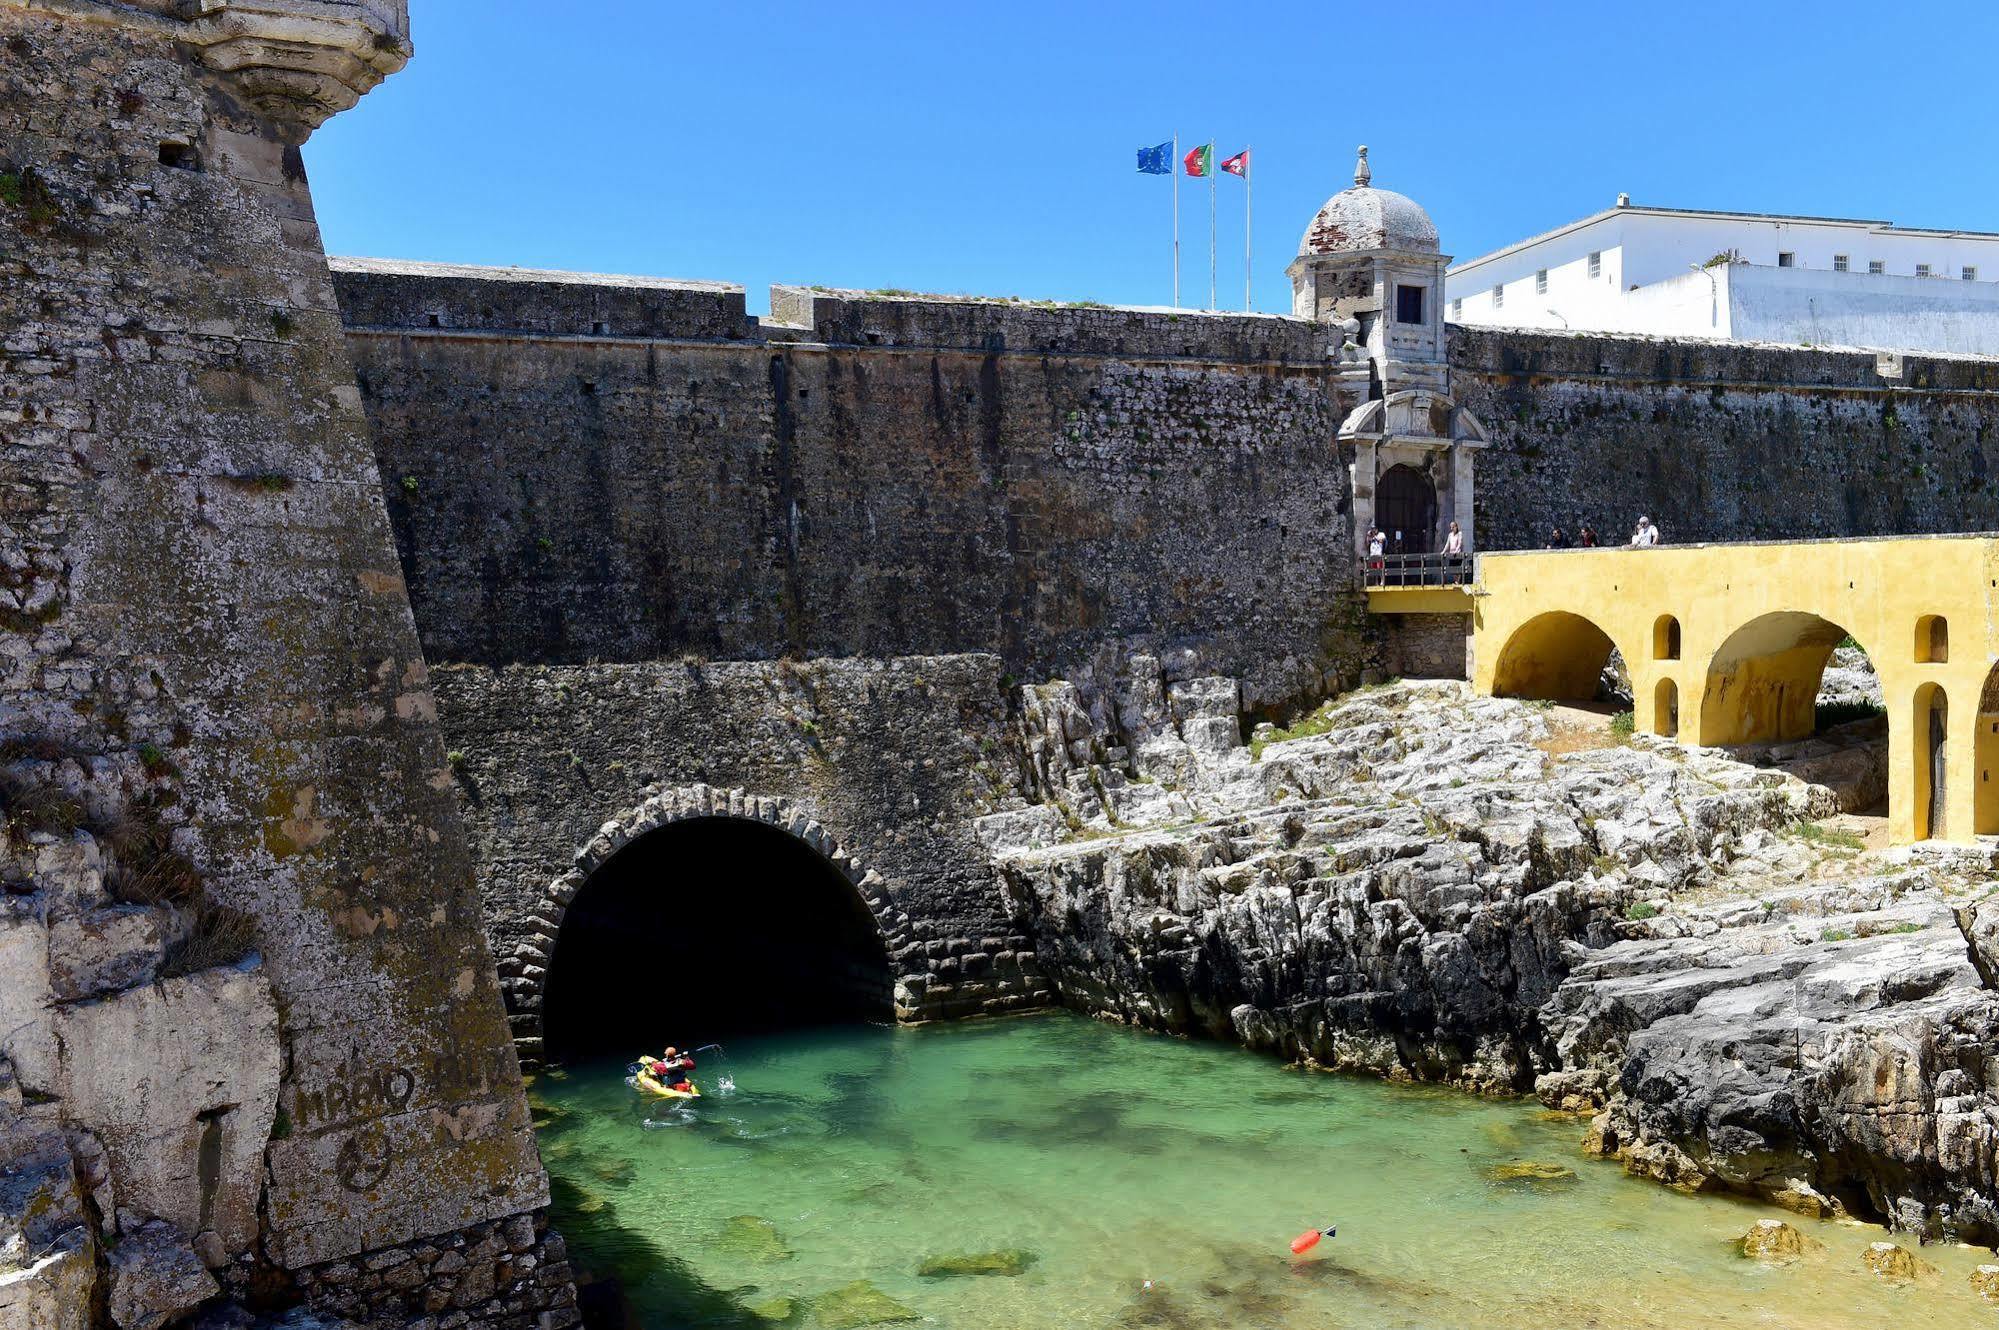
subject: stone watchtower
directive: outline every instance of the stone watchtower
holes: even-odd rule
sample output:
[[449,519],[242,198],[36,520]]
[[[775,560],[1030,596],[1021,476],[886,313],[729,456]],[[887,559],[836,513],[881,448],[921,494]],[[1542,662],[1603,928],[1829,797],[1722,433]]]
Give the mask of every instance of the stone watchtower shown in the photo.
[[1448,257],[1440,252],[1436,227],[1421,206],[1402,194],[1372,187],[1366,146],[1359,150],[1353,186],[1332,196],[1313,218],[1287,271],[1294,284],[1294,315],[1339,327],[1339,341],[1330,348],[1339,378],[1364,400],[1343,421],[1338,438],[1352,447],[1352,485],[1356,542],[1364,548],[1370,528],[1381,527],[1391,551],[1422,553],[1441,549],[1449,523],[1456,519],[1472,545],[1474,453],[1486,443],[1482,426],[1451,398],[1442,297]]

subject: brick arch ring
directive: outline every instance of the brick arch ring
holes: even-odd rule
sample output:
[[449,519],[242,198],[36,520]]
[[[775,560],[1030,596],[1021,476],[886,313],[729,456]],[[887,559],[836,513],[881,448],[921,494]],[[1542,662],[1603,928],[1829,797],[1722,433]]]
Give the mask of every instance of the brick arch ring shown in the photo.
[[543,1005],[549,964],[563,921],[574,898],[595,872],[627,846],[654,831],[677,822],[718,819],[759,822],[786,833],[810,847],[853,887],[868,911],[891,965],[902,938],[887,925],[895,910],[885,879],[854,856],[827,828],[784,797],[751,795],[739,788],[723,789],[697,784],[658,791],[606,823],[575,854],[570,868],[547,884],[525,923],[525,937],[501,963],[500,983],[517,1052],[524,1068],[540,1065],[543,1048]]

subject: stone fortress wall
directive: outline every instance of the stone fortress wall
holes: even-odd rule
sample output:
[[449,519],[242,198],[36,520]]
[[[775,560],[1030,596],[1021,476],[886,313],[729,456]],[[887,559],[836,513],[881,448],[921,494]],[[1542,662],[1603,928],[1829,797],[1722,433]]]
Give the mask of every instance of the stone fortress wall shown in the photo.
[[1668,543],[1959,532],[1999,528],[1999,360],[1479,328],[1452,329],[1451,364],[1457,395],[1485,424],[1491,445],[1480,454],[1476,532],[1483,549],[1539,547],[1555,523],[1571,533],[1588,521],[1608,543],[1622,542],[1641,514],[1661,524]]
[[[775,288],[771,318],[751,319],[739,289],[720,284],[340,259],[334,276],[414,608],[465,787],[492,935],[524,1053],[538,1055],[540,980],[598,826],[709,787],[786,800],[883,875],[886,892],[872,903],[893,951],[905,1016],[1007,1009],[1044,995],[1038,972],[989,973],[988,955],[1021,950],[969,821],[1048,791],[1014,770],[1019,684],[1071,678],[1092,721],[1118,729],[1122,697],[1225,675],[1242,681],[1235,708],[1253,718],[1352,684],[1364,669],[1427,674],[1463,669],[1463,626],[1449,615],[1366,621],[1355,603],[1347,455],[1333,434],[1366,385],[1338,372],[1332,328],[1304,320]],[[1449,372],[1488,432],[1476,500],[1483,547],[1533,546],[1565,504],[1591,505],[1607,539],[1642,508],[1691,539],[1956,526],[1965,505],[1910,507],[1912,489],[1983,469],[1981,364],[1775,348],[1452,328]],[[1803,486],[1842,495],[1832,512],[1775,500]],[[882,817],[909,800],[921,818]]]
[[1328,440],[1348,403],[1324,376],[1324,330],[1290,319],[890,298],[779,288],[774,323],[748,319],[740,290],[340,260],[334,266],[354,362],[376,437],[419,626],[430,660],[492,664],[646,660],[688,653],[722,660],[994,652],[1023,679],[1116,659],[1119,650],[1196,651],[1210,671],[1242,676],[1251,707],[1316,694],[1354,653],[1346,634],[1353,581],[1344,474],[1328,462]]
[[1323,375],[1323,333],[1297,320],[902,299],[780,288],[773,320],[750,320],[739,289],[558,274],[339,260],[333,266],[408,580],[468,802],[492,931],[524,1055],[539,1056],[540,998],[563,908],[580,883],[601,824],[628,825],[665,799],[774,799],[819,825],[881,884],[865,894],[888,943],[904,1016],[953,1016],[1047,1000],[1026,942],[1002,907],[971,819],[1022,799],[1007,702],[1013,685],[1060,674],[1112,683],[1137,655],[1169,682],[1225,674],[1244,679],[1245,705],[1274,709],[1356,681],[1366,664],[1342,473],[1324,462],[1343,399]]
[[569,1267],[538,1214],[548,1202],[435,715],[297,143],[409,55],[401,2],[122,6],[0,0],[0,780],[0,1235],[0,1323],[70,1329],[105,1307],[121,1326],[155,1326],[223,1288],[280,1303],[312,1290],[323,1307],[397,1317],[436,1312],[493,1325],[572,1324]]
[[[903,1016],[953,1016],[1049,1001],[1030,926],[1001,895],[975,820],[1038,844],[1114,812],[1125,777],[1162,789],[1200,753],[1232,753],[1247,718],[1280,714],[1405,660],[1449,657],[1447,623],[1383,642],[1355,587],[1353,496],[1338,428],[1370,386],[1329,326],[1298,319],[779,289],[771,320],[750,320],[735,287],[324,259],[296,143],[409,55],[400,4],[262,0],[216,5],[0,0],[0,442],[11,465],[0,544],[0,1151],[26,1180],[0,1217],[45,1258],[0,1284],[0,1309],[68,1330],[101,1306],[134,1325],[228,1290],[350,1314],[558,1327],[574,1320],[562,1240],[551,1233],[514,1049],[533,1057],[540,989],[566,897],[597,863],[664,818],[746,816],[792,829],[851,877],[887,941]],[[1454,328],[1447,376],[1483,425],[1475,534],[1490,549],[1534,544],[1551,520],[1617,534],[1643,508],[1681,540],[1998,527],[1986,439],[1995,363]]]

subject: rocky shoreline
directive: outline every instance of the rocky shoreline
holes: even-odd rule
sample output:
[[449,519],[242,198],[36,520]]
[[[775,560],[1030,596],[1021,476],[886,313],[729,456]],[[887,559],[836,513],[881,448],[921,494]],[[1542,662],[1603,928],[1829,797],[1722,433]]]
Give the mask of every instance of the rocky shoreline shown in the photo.
[[[1215,678],[1160,687],[1156,663],[1141,658],[1116,696],[1090,699],[1061,683],[1023,690],[1022,746],[1039,803],[980,821],[1006,896],[1061,1002],[1076,1009],[1161,1030],[1219,1037],[1324,1067],[1538,1097],[1577,1116],[1582,1143],[1672,1187],[1737,1191],[1813,1214],[1871,1218],[1926,1240],[1999,1241],[1999,1104],[1982,1071],[1999,1024],[1999,910],[1982,899],[1999,882],[1991,852],[1942,847],[1872,853],[1836,821],[1854,795],[1757,762],[1826,761],[1825,744],[1790,753],[1724,754],[1631,737],[1604,719],[1470,694],[1461,683],[1403,683],[1347,694],[1292,728],[1237,742],[1233,685]],[[1831,745],[1843,773],[1873,762],[1863,738]]]

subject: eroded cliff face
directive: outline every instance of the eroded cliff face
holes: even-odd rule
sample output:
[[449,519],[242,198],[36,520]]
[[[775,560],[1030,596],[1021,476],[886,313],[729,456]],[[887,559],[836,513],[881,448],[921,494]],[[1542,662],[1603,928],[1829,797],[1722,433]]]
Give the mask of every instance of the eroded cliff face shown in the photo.
[[[126,1326],[155,1324],[222,1287],[280,1303],[304,1296],[354,1314],[419,1315],[431,1290],[497,1324],[565,1315],[566,1269],[535,1228],[546,1196],[444,762],[442,743],[296,146],[357,70],[408,53],[399,35],[370,35],[401,6],[264,2],[198,20],[88,3],[43,6],[0,0],[0,809],[1,1078],[8,1147],[48,1184],[0,1204],[0,1238],[32,1272],[31,1252],[78,1253],[20,1286],[42,1317],[107,1314]],[[476,1278],[402,1281],[391,1272],[428,1250],[473,1250],[512,1223]],[[332,1280],[324,1272],[365,1251],[372,1262]]]
[[1030,691],[1023,701],[1023,740],[1041,783],[1041,804],[981,819],[1007,895],[1060,999],[1073,1007],[1158,1028],[1216,1035],[1324,1066],[1540,1097],[1591,1119],[1585,1143],[1675,1187],[1736,1189],[1805,1210],[1869,1214],[1923,1236],[1998,1237],[1989,1162],[1999,1144],[1999,1101],[1983,1070],[1999,1011],[1988,983],[1990,857],[1939,850],[1870,854],[1820,820],[1838,816],[1842,792],[1720,753],[1621,738],[1566,713],[1466,695],[1460,684],[1404,684],[1336,700],[1285,737],[1266,730],[1240,745],[1228,680],[1198,681],[1155,695],[1143,661],[1119,699],[1095,704],[1063,684]]

